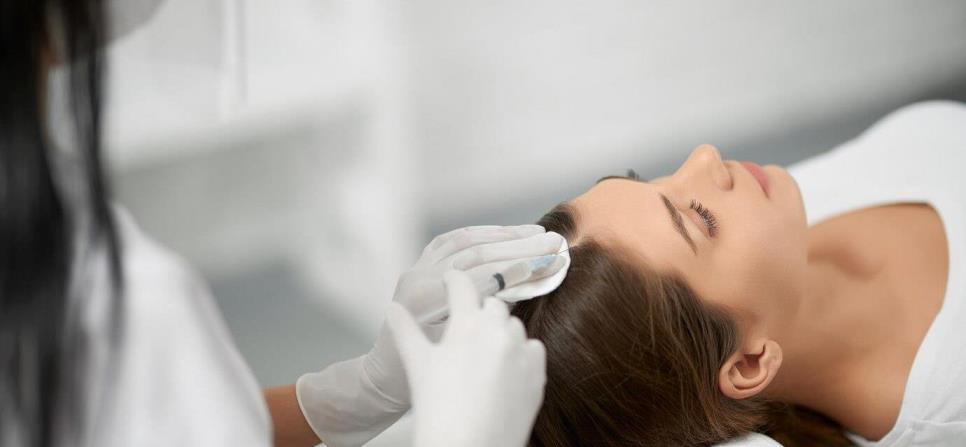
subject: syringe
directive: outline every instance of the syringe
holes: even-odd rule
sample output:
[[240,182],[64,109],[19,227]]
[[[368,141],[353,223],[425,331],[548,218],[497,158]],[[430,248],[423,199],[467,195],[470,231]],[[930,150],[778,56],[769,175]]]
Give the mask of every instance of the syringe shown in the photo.
[[512,265],[506,269],[484,278],[475,284],[482,297],[492,296],[501,291],[532,279],[538,279],[556,271],[566,260],[558,254],[551,254],[520,262]]
[[[513,264],[503,270],[476,281],[474,284],[481,297],[492,296],[501,291],[528,281],[546,277],[558,271],[566,262],[566,258],[558,253],[542,256]],[[430,322],[445,321],[448,313],[448,307],[444,303],[441,307],[424,315],[419,321],[423,323]]]

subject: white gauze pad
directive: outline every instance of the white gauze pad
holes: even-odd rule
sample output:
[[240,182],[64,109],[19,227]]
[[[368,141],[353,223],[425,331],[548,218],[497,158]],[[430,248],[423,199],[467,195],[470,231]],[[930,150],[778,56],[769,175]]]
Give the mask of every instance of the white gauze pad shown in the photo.
[[558,271],[551,275],[546,277],[524,282],[515,286],[509,287],[499,292],[497,292],[495,296],[508,303],[513,303],[545,295],[558,288],[566,276],[568,270],[571,263],[571,259],[569,251],[569,245],[564,237],[558,252],[559,256],[564,257],[564,265]]

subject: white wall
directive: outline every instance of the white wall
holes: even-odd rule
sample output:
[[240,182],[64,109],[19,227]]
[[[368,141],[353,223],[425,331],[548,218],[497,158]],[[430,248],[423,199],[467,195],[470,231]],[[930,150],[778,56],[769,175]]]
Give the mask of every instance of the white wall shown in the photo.
[[545,194],[576,176],[588,180],[632,164],[646,164],[712,139],[746,137],[832,116],[847,117],[965,75],[966,68],[966,2],[954,0],[915,1],[891,0],[776,2],[758,0],[694,1],[583,0],[481,1],[457,0],[416,0],[406,9],[414,54],[411,75],[417,143],[434,165],[425,171],[424,197],[432,217],[497,208],[519,193]]

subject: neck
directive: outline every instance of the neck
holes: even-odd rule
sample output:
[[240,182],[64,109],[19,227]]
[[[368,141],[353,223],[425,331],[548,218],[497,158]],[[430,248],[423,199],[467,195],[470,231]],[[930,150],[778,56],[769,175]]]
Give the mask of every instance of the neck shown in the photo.
[[773,399],[804,406],[823,413],[852,430],[864,435],[862,428],[866,426],[861,405],[868,403],[862,397],[870,390],[863,385],[868,382],[868,366],[884,347],[890,345],[889,315],[897,312],[880,280],[884,265],[881,260],[866,256],[847,245],[820,244],[809,241],[808,288],[798,310],[782,331],[783,365],[767,395]]

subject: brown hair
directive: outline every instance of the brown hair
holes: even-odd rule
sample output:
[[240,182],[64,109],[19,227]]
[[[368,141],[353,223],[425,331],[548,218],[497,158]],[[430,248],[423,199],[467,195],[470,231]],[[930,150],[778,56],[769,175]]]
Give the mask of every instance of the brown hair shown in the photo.
[[[739,327],[724,309],[701,300],[680,277],[651,270],[584,236],[570,251],[572,262],[563,285],[547,295],[517,304],[511,312],[523,321],[530,337],[541,339],[547,350],[547,380],[544,403],[536,420],[531,439],[533,447],[711,445],[766,426],[772,406],[759,397],[741,400],[731,399],[719,391],[717,378],[720,366],[737,350],[740,339]],[[543,217],[539,223],[549,231],[556,231],[571,241],[576,235],[576,213],[564,203]],[[821,445],[849,445],[839,430],[833,437],[823,435],[812,439],[837,442]],[[794,439],[779,435],[781,440],[795,446]]]

